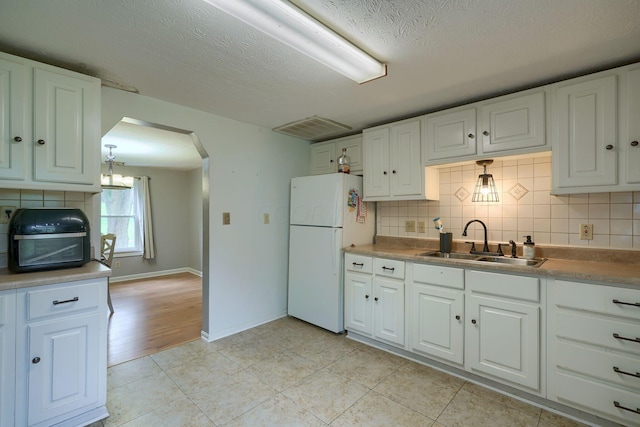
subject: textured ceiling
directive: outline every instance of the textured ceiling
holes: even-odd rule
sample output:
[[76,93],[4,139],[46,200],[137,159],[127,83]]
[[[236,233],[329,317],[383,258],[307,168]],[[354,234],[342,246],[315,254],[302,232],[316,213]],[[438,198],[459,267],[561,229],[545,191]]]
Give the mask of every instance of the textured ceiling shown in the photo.
[[640,1],[628,0],[293,0],[294,3],[388,65],[388,77],[359,85],[219,11],[204,0],[0,0],[0,50],[95,75],[115,85],[138,90],[141,94],[269,128],[316,115],[337,121],[358,130],[376,124],[628,62],[640,60]]

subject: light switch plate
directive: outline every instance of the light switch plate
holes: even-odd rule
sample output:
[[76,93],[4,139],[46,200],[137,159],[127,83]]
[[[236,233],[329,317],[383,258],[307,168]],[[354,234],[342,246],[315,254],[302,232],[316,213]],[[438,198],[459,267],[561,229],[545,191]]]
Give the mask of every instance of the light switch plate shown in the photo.
[[230,223],[230,212],[223,212],[222,217],[222,221],[223,225],[229,225]]
[[415,232],[415,221],[405,221],[405,232]]
[[579,229],[580,236],[580,240],[593,240],[593,224],[580,224],[580,231]]
[[425,222],[423,221],[418,221],[418,233],[426,233],[426,229]]
[[270,222],[270,218],[269,213],[264,213],[263,216],[263,223],[265,224],[269,224]]

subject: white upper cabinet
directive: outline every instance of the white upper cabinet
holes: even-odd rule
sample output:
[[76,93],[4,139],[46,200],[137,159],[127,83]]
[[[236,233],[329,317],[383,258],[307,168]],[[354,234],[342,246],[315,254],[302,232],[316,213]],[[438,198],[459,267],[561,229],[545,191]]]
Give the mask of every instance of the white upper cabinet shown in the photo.
[[49,189],[92,192],[100,190],[100,80],[95,78],[9,55],[0,52],[0,133],[1,137],[0,160],[0,186],[4,188]]
[[476,108],[466,108],[461,110],[457,110],[431,114],[424,117],[423,121],[424,129],[423,138],[425,142],[426,152],[426,161],[445,159],[449,159],[457,157],[475,155],[477,151],[476,148]]
[[0,175],[2,179],[19,180],[24,180],[26,172],[25,165],[25,147],[27,146],[25,124],[25,66],[21,63],[0,57]]
[[425,168],[421,161],[421,142],[420,119],[412,119],[363,131],[363,157],[364,201],[439,199],[439,186],[438,171],[430,168]]
[[543,87],[433,113],[423,116],[423,142],[424,163],[428,165],[455,161],[470,160],[491,157],[530,153],[549,150],[546,125],[547,109],[547,88]]
[[481,136],[482,140],[482,153],[489,153],[510,150],[524,149],[542,146],[546,144],[545,131],[545,94],[542,90],[534,93],[513,98],[503,99],[485,104],[481,106],[482,122]]
[[640,67],[629,71],[627,78],[628,90],[628,105],[626,121],[627,123],[627,139],[623,142],[626,149],[626,181],[630,184],[640,184]]
[[363,170],[362,161],[362,134],[359,134],[328,141],[312,144],[310,148],[311,166],[311,175],[316,175],[334,173],[338,173],[338,167],[337,160],[342,154],[342,148],[346,149],[346,153],[350,158],[350,174],[361,175]]
[[557,189],[569,187],[585,187],[617,184],[617,76],[609,75],[595,79],[557,86],[555,90],[555,102],[556,110],[554,128],[554,152],[553,161],[555,182]]

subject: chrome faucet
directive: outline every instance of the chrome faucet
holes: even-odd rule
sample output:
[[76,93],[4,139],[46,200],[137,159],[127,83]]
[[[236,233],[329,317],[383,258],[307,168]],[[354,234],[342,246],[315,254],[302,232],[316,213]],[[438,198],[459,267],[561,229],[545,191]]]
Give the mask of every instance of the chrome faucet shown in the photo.
[[479,223],[483,226],[484,230],[484,244],[482,252],[489,253],[490,251],[488,246],[487,229],[486,225],[481,220],[475,219],[470,221],[466,224],[462,233],[462,236],[467,236],[467,229],[470,224],[474,222],[478,222]]

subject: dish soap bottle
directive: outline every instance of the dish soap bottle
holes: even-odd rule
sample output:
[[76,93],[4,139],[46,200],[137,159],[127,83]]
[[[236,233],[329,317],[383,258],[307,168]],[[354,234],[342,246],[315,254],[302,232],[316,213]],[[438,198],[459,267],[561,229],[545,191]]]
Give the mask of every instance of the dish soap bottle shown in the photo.
[[526,235],[528,236],[523,236],[527,239],[526,240],[523,244],[523,255],[525,259],[534,259],[535,257],[535,244],[531,239],[531,235]]
[[346,148],[342,148],[342,154],[338,159],[338,172],[343,173],[350,174],[350,158],[346,153]]

